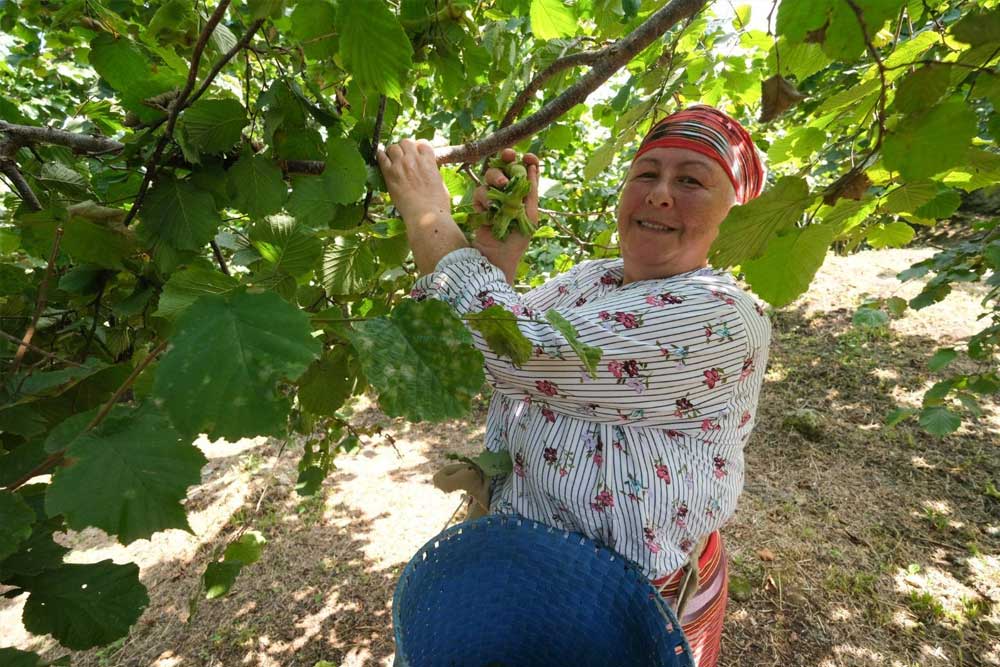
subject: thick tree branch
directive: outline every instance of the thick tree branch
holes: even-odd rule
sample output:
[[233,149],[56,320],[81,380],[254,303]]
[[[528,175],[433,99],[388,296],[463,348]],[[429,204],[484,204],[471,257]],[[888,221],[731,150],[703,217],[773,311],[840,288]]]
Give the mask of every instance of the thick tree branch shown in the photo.
[[144,177],[132,206],[123,221],[123,225],[127,227],[135,217],[144,200],[147,191],[155,175],[164,150],[167,144],[171,140],[179,113],[183,109],[188,97],[193,89],[197,78],[198,69],[201,57],[210,36],[226,12],[231,0],[221,0],[215,10],[206,23],[193,50],[188,77],[184,88],[176,98],[170,103],[166,129],[157,144],[152,155],[146,164]]
[[42,205],[26,180],[20,172],[13,160],[0,156],[0,172],[4,173],[12,182],[22,199],[31,208],[36,211],[41,209]]
[[71,149],[76,153],[97,154],[118,152],[124,148],[124,144],[102,137],[74,133],[51,128],[15,124],[0,120],[0,131],[8,135],[10,141],[18,147],[29,144],[40,143],[65,146]]
[[[703,8],[708,0],[673,0],[655,13],[631,33],[617,42],[601,49],[569,55],[555,61],[544,70],[519,94],[507,115],[513,119],[548,79],[566,68],[589,64],[594,66],[581,79],[535,113],[521,121],[504,127],[491,135],[463,145],[443,147],[436,150],[438,164],[474,162],[541,130],[588,96],[640,52],[680,21],[695,14]],[[54,143],[68,146],[79,152],[116,152],[125,146],[109,139],[0,122],[0,130],[24,140],[23,143]],[[185,102],[183,93],[176,98],[172,107],[174,123],[178,112],[205,91],[215,76],[238,49],[234,47],[216,65],[195,94]],[[304,160],[277,160],[285,173],[320,174],[325,170],[325,162]],[[260,28],[259,21],[252,24],[237,46],[246,49],[254,32]],[[144,178],[144,184],[126,221],[131,221],[149,184]],[[162,154],[162,147],[158,150],[147,164],[157,164]],[[172,131],[170,127],[160,142],[165,146]],[[147,166],[147,178],[151,180],[150,170]],[[197,71],[193,60],[191,72]],[[202,31],[206,40],[209,32]]]
[[577,104],[584,102],[589,95],[639,53],[681,20],[698,12],[703,8],[708,0],[674,0],[657,11],[631,33],[606,49],[606,55],[575,83],[557,97],[530,116],[481,139],[463,145],[443,147],[435,150],[438,164],[473,162],[498,151],[538,132]]

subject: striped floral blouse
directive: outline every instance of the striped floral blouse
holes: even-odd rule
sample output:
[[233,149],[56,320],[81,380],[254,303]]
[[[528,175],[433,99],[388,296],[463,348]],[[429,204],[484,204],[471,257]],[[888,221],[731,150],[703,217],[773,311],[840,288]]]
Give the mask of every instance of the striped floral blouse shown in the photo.
[[[486,447],[493,451],[508,450],[514,464],[513,473],[495,483],[490,510],[515,514],[594,537],[641,566],[651,579],[666,575],[684,564],[697,541],[723,525],[733,515],[744,480],[743,448],[751,433],[768,356],[771,322],[753,297],[739,287],[729,274],[708,267],[663,279],[638,281],[622,286],[622,259],[585,261],[528,293],[518,294],[506,283],[503,273],[472,247],[452,251],[414,285],[413,298],[441,298],[463,315],[498,303],[520,317],[519,327],[535,348],[532,358],[520,367],[492,353],[479,334],[472,331],[495,391],[487,414]],[[596,379],[591,378],[563,336],[544,320],[545,311],[555,309],[575,326],[580,341],[603,350]]]

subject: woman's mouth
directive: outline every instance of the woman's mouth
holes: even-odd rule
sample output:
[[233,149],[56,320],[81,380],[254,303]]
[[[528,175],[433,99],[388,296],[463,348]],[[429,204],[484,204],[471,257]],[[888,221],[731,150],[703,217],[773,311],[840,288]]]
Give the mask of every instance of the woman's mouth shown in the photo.
[[676,229],[664,225],[649,221],[641,220],[636,220],[636,225],[648,230],[664,233],[668,233],[676,231]]

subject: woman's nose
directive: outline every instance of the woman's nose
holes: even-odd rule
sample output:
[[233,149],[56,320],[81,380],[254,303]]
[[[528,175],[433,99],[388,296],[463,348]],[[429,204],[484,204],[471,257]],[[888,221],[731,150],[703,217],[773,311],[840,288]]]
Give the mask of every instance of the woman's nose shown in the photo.
[[668,181],[665,179],[659,179],[650,188],[647,195],[647,203],[656,207],[664,206],[669,207],[673,205],[673,193]]

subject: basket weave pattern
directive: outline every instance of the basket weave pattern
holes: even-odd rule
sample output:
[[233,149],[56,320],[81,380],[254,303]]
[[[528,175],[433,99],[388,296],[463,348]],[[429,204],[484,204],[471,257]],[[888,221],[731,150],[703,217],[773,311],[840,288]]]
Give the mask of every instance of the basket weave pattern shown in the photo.
[[393,609],[397,667],[553,667],[563,665],[578,667],[693,667],[689,648],[675,616],[639,569],[614,552],[583,536],[517,517],[492,515],[447,529],[425,545],[408,563],[395,590]]

